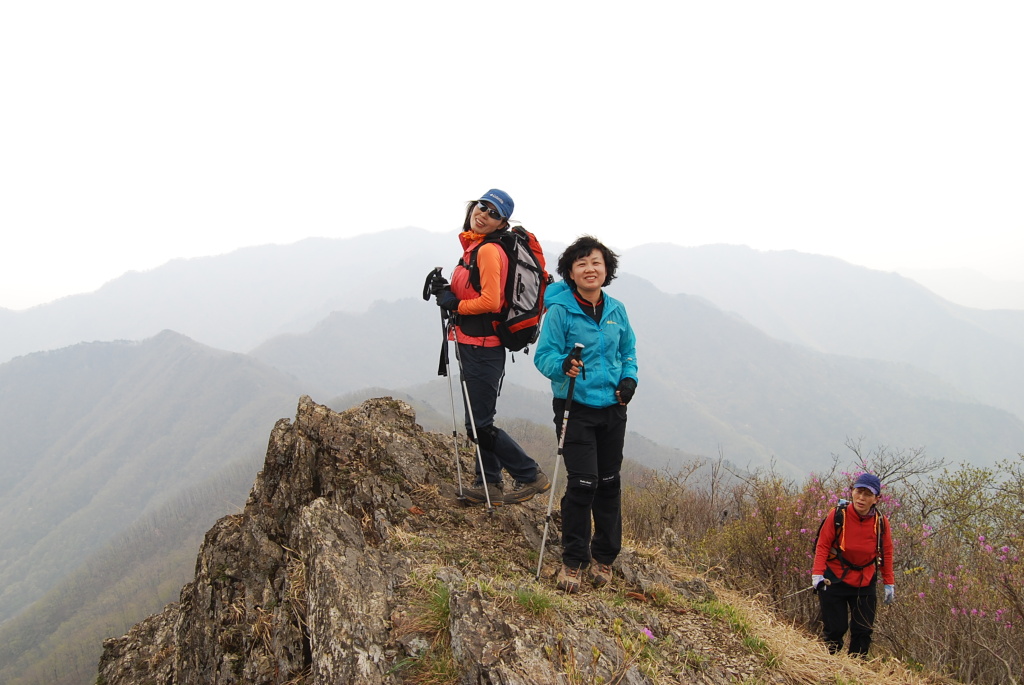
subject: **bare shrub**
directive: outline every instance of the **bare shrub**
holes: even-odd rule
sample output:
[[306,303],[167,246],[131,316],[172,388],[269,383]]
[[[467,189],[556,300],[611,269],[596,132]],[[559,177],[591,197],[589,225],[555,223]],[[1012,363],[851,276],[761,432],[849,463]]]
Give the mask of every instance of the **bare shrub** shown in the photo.
[[850,466],[840,469],[840,458],[834,455],[827,469],[797,484],[772,473],[757,473],[723,488],[720,480],[712,490],[690,464],[676,474],[647,474],[623,490],[623,533],[640,543],[666,543],[666,529],[671,529],[675,545],[692,564],[718,570],[726,582],[809,630],[817,631],[817,598],[809,591],[814,539],[823,518],[840,497],[846,497],[856,475],[865,470],[882,475],[884,487],[879,508],[889,517],[894,544],[897,603],[879,608],[873,649],[968,683],[1024,683],[1024,561],[1020,558],[1024,523],[1024,454],[992,470],[966,465],[929,477],[942,463],[927,458],[922,450],[897,450],[884,446],[866,454],[858,441],[847,443],[855,458]]
[[903,558],[897,578],[900,601],[885,613],[886,620],[877,632],[889,649],[901,658],[927,664],[966,683],[1021,683],[1024,670],[1024,564],[1021,558],[1022,488],[1024,484],[1024,455],[1016,461],[1001,464],[998,470],[964,465],[954,472],[944,471],[942,475],[907,494],[917,505],[905,508],[900,522],[892,527],[899,543],[897,555]]
[[686,463],[675,473],[657,472],[646,470],[634,473],[623,490],[623,516],[624,536],[645,544],[662,543],[679,548],[692,563],[709,567],[716,563],[703,544],[710,531],[723,524],[735,507],[732,500],[733,494],[723,484],[725,475],[721,461],[694,461]]

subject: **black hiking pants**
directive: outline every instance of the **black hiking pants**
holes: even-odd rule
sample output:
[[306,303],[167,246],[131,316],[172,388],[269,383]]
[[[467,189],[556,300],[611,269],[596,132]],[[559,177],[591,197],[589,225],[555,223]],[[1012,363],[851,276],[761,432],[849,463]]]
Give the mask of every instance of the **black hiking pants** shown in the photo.
[[[468,395],[468,405],[466,413],[466,429],[468,435],[473,436],[473,427],[469,418],[471,407],[484,467],[484,474],[488,484],[501,484],[503,467],[517,482],[528,483],[536,479],[540,469],[537,463],[503,430],[494,425],[496,406],[504,374],[506,352],[504,347],[485,347],[458,343],[463,377]],[[479,487],[481,483],[480,467],[477,463],[474,486]]]
[[[570,410],[562,452],[567,474],[567,488],[561,501],[563,564],[572,568],[587,567],[592,560],[606,564],[612,564],[621,550],[621,487],[620,478],[627,413],[624,405],[614,405],[603,408],[595,408],[573,402]],[[554,398],[553,403],[556,434],[560,439],[565,400]]]
[[818,593],[823,625],[823,636],[830,653],[837,653],[842,649],[843,639],[848,629],[850,633],[850,641],[848,650],[851,655],[866,655],[870,645],[877,605],[876,582],[863,587],[855,587],[842,582],[835,582]]

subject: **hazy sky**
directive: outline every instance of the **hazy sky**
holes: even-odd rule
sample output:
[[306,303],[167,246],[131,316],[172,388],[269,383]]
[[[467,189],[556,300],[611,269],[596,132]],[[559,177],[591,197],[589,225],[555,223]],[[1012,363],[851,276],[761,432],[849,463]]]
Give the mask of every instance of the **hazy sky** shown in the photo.
[[491,187],[505,188],[517,202],[515,216],[539,235],[565,242],[587,231],[620,248],[660,240],[686,245],[728,243],[831,255],[877,269],[971,267],[995,278],[1021,280],[1024,178],[1024,5],[1018,2],[554,2],[173,2],[5,2],[0,8],[0,307],[19,309],[77,292],[91,291],[128,270],[147,270],[174,258],[224,253],[246,245],[293,242],[309,236],[343,237],[409,225],[443,232],[458,228],[465,202]]

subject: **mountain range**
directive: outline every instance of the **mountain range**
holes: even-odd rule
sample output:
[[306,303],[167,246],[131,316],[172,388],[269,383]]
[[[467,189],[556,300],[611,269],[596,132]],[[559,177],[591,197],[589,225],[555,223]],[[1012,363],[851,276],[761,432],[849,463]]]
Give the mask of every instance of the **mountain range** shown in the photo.
[[718,245],[684,249],[673,245],[646,245],[627,252],[631,271],[641,274],[666,292],[703,296],[725,311],[735,312],[768,335],[826,353],[909,364],[935,374],[982,403],[1000,407],[1024,419],[1024,312],[1016,310],[977,310],[953,304],[900,275],[853,266],[834,258],[808,255],[792,251],[761,252],[742,247]]
[[[0,310],[0,432],[5,436],[0,449],[0,624],[10,622],[59,587],[134,525],[210,482],[252,483],[269,425],[293,412],[295,400],[305,393],[343,410],[371,387],[376,394],[400,394],[413,403],[423,424],[450,432],[453,402],[462,425],[456,358],[448,380],[437,374],[442,335],[438,309],[420,298],[425,275],[436,265],[450,265],[457,250],[455,235],[405,229],[346,240],[310,239],[293,245],[247,248],[224,256],[171,262],[150,272],[127,274],[100,289],[21,312]],[[1024,449],[1024,311],[980,311],[951,304],[908,279],[815,255],[756,251],[744,247],[647,245],[622,252],[622,273],[608,291],[626,303],[637,335],[641,385],[630,407],[631,457],[651,468],[673,467],[673,459],[722,456],[742,468],[772,468],[791,476],[826,467],[850,440],[899,448],[922,448],[930,457],[987,466]],[[550,436],[550,391],[527,354],[515,353],[507,370],[498,419],[536,423]],[[197,507],[217,517],[239,505],[246,493],[206,488],[223,502]],[[552,262],[561,245],[545,245]],[[25,657],[0,651],[0,661]]]
[[0,619],[10,618],[71,572],[83,558],[106,545],[111,537],[187,489],[205,481],[241,459],[257,464],[263,441],[259,433],[290,410],[300,386],[285,375],[246,356],[203,347],[175,333],[166,332],[141,342],[90,343],[22,357],[0,366],[0,434],[4,435],[0,500]]

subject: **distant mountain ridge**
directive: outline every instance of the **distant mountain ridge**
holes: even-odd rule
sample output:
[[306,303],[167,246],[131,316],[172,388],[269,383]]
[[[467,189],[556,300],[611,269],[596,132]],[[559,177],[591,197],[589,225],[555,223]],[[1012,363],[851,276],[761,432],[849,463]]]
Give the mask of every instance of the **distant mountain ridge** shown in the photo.
[[0,362],[28,353],[64,347],[84,341],[141,340],[168,328],[213,347],[243,353],[276,334],[304,331],[335,309],[361,312],[376,300],[413,296],[421,290],[425,275],[432,266],[450,261],[452,236],[443,237],[420,229],[400,229],[342,240],[313,237],[290,245],[267,245],[243,248],[225,255],[174,260],[147,272],[131,272],[111,281],[93,293],[72,296],[23,311],[0,310],[0,324],[5,333],[0,339]]
[[25,356],[0,366],[0,433],[5,439],[0,455],[0,521],[0,622],[19,612],[75,567],[77,563],[139,517],[238,460],[259,456],[262,429],[287,412],[300,391],[298,385],[281,373],[243,355],[213,350],[169,331],[142,342],[85,344],[58,351]]
[[627,251],[623,259],[631,271],[642,274],[665,292],[690,294],[706,298],[724,310],[736,313],[769,335],[827,353],[910,364],[934,374],[981,402],[1005,409],[1024,419],[1024,311],[968,309],[948,302],[914,282],[899,275],[854,266],[835,258],[793,252],[761,252],[744,247],[719,245],[690,248],[661,244],[641,246]]
[[[333,312],[363,313],[375,302],[419,297],[425,275],[433,266],[442,265],[447,275],[454,263],[455,236],[408,228],[346,239],[311,238],[291,245],[245,248],[223,256],[174,261],[148,272],[127,274],[89,295],[74,296],[22,312],[0,311],[0,359],[92,340],[143,339],[169,328],[215,348],[246,352],[283,333],[303,334]],[[696,295],[740,316],[770,335],[823,352],[912,364],[939,376],[980,401],[1024,417],[1024,311],[984,311],[953,305],[902,276],[850,265],[838,259],[789,251],[762,252],[739,246],[719,245],[697,247],[651,244],[622,251],[622,272],[640,275],[666,293]],[[545,243],[551,262],[563,246]]]
[[[773,460],[789,472],[800,473],[813,469],[823,456],[842,450],[845,438],[926,448],[934,455],[955,461],[980,459],[984,463],[1015,455],[1024,443],[1024,423],[1000,409],[984,406],[935,375],[904,364],[821,353],[772,338],[745,321],[726,314],[700,297],[664,294],[642,279],[625,273],[608,288],[625,302],[638,335],[640,386],[630,409],[630,428],[660,444],[709,457],[721,452],[743,467],[768,466]],[[414,299],[378,303],[363,315],[336,312],[305,334],[275,337],[253,351],[252,355],[332,397],[370,386],[399,389],[414,395],[414,387],[436,376],[441,335],[436,308]],[[550,420],[550,384],[533,367],[531,356],[520,354],[507,367],[499,418],[523,416],[542,423]],[[450,411],[447,394],[436,387],[428,400],[437,412]],[[457,376],[454,354],[449,363]]]

